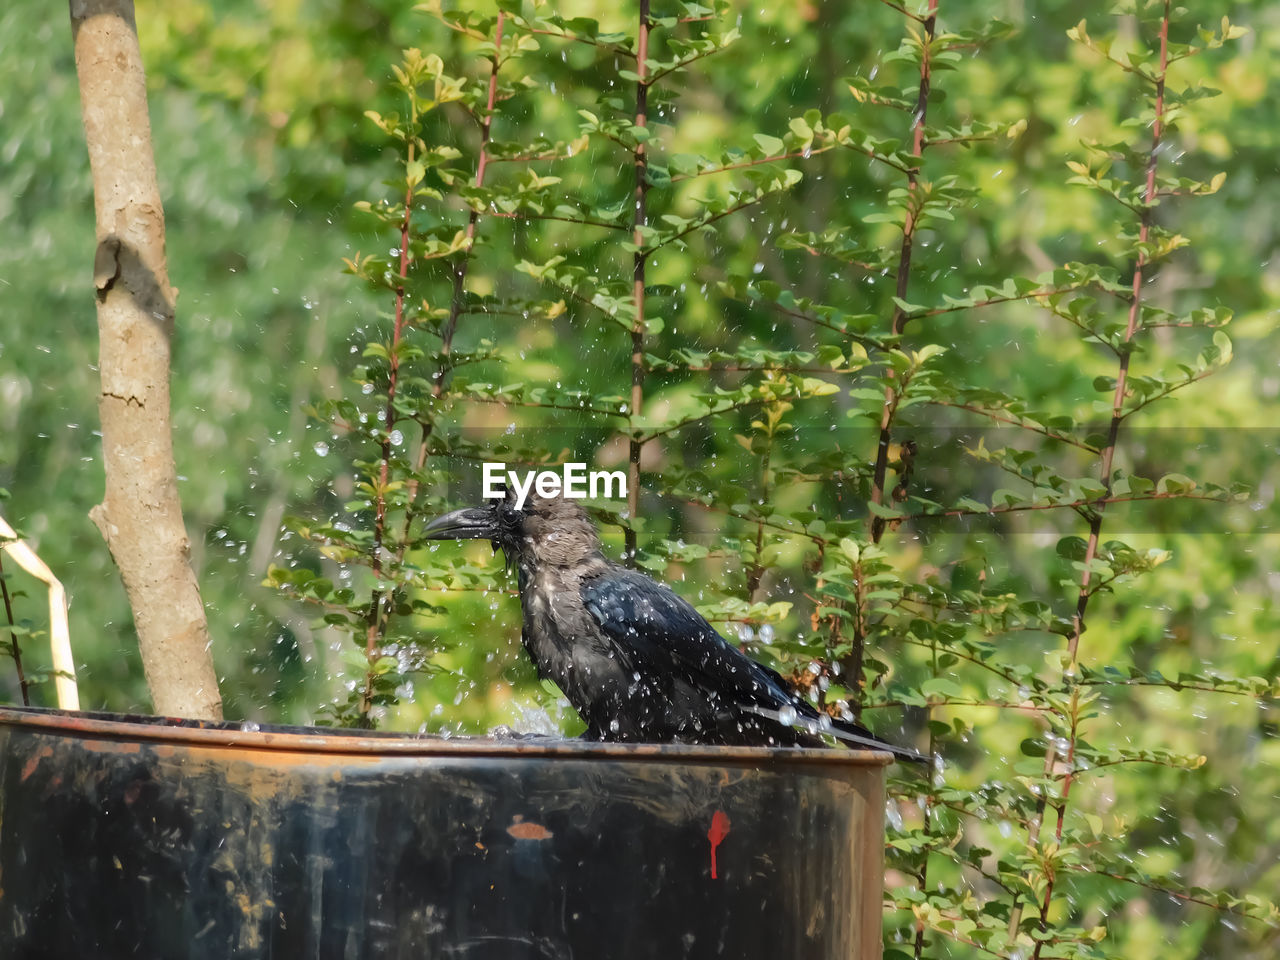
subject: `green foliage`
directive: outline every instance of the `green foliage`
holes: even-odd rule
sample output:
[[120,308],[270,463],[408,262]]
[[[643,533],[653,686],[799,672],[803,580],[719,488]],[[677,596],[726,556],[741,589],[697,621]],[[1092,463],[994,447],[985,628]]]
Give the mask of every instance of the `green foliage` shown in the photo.
[[[654,5],[643,64],[635,7],[376,3],[301,19],[291,5],[185,1],[142,14],[176,284],[182,288],[174,390],[183,491],[231,714],[322,721],[479,732],[500,721],[576,729],[557,692],[538,682],[520,653],[514,587],[485,545],[435,547],[420,540],[422,520],[469,497],[457,487],[482,458],[537,465],[580,459],[631,471],[635,500],[595,504],[613,551],[677,585],[726,633],[795,679],[821,707],[940,754],[933,776],[891,779],[886,957],[1268,956],[1276,925],[1277,668],[1273,478],[1276,379],[1274,247],[1277,35],[1260,8],[1171,8],[1167,49],[1159,53],[1165,4],[964,7],[920,4]],[[71,64],[38,62],[64,24],[16,7],[0,15],[0,82],[13,149],[0,217],[31,243],[0,251],[0,480],[15,493],[5,507],[73,588],[73,635],[87,704],[128,710],[145,701],[122,598],[84,513],[97,495],[88,296],[80,293],[93,228],[66,198],[86,195]],[[40,656],[38,604],[16,598],[24,658]]]
[[[520,165],[518,174],[485,180],[491,125],[511,123],[515,105],[477,111],[485,82],[448,75],[442,59],[410,50],[396,74],[408,98],[410,121],[371,115],[387,136],[406,144],[405,189],[441,207],[426,235],[394,201],[360,204],[402,235],[410,260],[354,259],[348,268],[396,299],[396,318],[421,297],[424,331],[444,348],[406,347],[399,330],[362,350],[392,372],[355,376],[385,402],[386,416],[337,405],[331,424],[371,423],[364,440],[383,454],[356,463],[367,476],[354,512],[417,511],[418,474],[399,475],[386,432],[413,420],[425,435],[417,463],[450,456],[448,447],[426,450],[446,407],[466,424],[468,405],[499,403],[529,432],[548,411],[574,412],[600,444],[614,431],[628,442],[632,481],[720,516],[717,547],[649,534],[637,499],[602,516],[622,527],[628,558],[660,574],[675,564],[728,562],[725,595],[700,598],[702,611],[794,677],[820,707],[845,718],[887,706],[915,709],[931,752],[959,753],[974,731],[966,709],[1002,709],[1009,729],[1026,728],[1020,758],[988,772],[980,791],[949,775],[894,782],[894,793],[921,815],[891,836],[891,864],[904,882],[891,893],[889,942],[909,943],[918,958],[950,941],[999,956],[1105,956],[1110,932],[1074,879],[1080,873],[1157,889],[1160,883],[1132,870],[1126,838],[1068,801],[1114,768],[1199,769],[1206,757],[1151,743],[1092,742],[1084,732],[1103,715],[1103,690],[1137,684],[1271,698],[1273,683],[1186,673],[1178,680],[1090,656],[1085,623],[1096,605],[1135,590],[1172,556],[1167,549],[1102,536],[1115,505],[1152,500],[1240,500],[1248,493],[1172,470],[1148,478],[1116,459],[1135,415],[1224,368],[1233,355],[1220,305],[1174,309],[1146,302],[1151,270],[1191,242],[1155,215],[1167,198],[1211,196],[1225,181],[1167,175],[1159,162],[1183,108],[1207,91],[1166,91],[1169,67],[1191,48],[1126,54],[1127,71],[1147,83],[1148,109],[1138,126],[1118,117],[1118,138],[1067,161],[1065,184],[1094,190],[1118,205],[1105,255],[1026,277],[977,275],[962,294],[920,280],[950,233],[991,212],[954,148],[1013,142],[1030,128],[1026,117],[990,119],[947,111],[934,74],[964,66],[959,50],[985,46],[1008,31],[940,33],[934,20],[908,14],[902,45],[877,59],[898,86],[848,80],[860,119],[810,110],[789,120],[782,135],[753,130],[741,144],[681,153],[679,134],[648,117],[650,97],[680,114],[662,81],[740,39],[710,15],[641,18],[634,34],[509,7],[493,18],[457,20],[433,7],[496,73],[519,57],[523,97],[560,137],[503,143],[495,157]],[[1062,321],[1064,334],[1104,350],[1114,367],[1091,378],[1098,399],[1029,395],[982,374],[970,343],[945,346],[930,327],[937,319],[1005,306],[1033,306]],[[468,301],[485,312],[573,330],[632,371],[629,396],[607,380],[592,388],[589,359],[559,358],[556,384],[447,379],[450,342]],[[1073,515],[1083,535],[1064,535],[1043,581],[986,583],[987,561],[975,581],[963,547],[950,580],[919,563],[902,524],[1043,511],[1065,533]],[[878,172],[875,190],[854,207],[823,208],[817,229],[781,230],[773,246],[774,279],[762,280],[720,245],[723,230],[799,189],[818,156],[831,177],[841,153],[860,155]],[[688,275],[655,285],[649,277],[672,252],[705,264],[737,322],[717,337],[689,328]],[[430,145],[417,137],[419,114],[449,101],[473,113],[482,131],[475,160],[425,186],[431,168],[463,159],[467,145]],[[920,439],[949,409],[1005,426],[1014,445],[921,448]],[[594,48],[597,99],[557,98],[555,58],[542,37]],[[336,538],[333,525],[297,528],[339,560],[365,562],[379,578],[386,533],[378,522]],[[896,288],[868,298],[838,283],[815,285],[788,253],[828,260],[859,275],[892,274]],[[522,284],[499,280],[498,221],[517,221]],[[860,452],[856,433],[814,446],[803,434],[827,418],[838,396],[840,420],[868,425]],[[384,586],[375,578],[370,604],[345,593],[330,620],[354,628],[372,620]],[[1209,329],[1210,338],[1186,357],[1151,337],[1159,328]],[[952,458],[966,456],[1005,477],[962,484],[945,475]],[[421,400],[402,398],[394,370],[425,361]],[[520,365],[511,344],[487,335],[474,359]],[[389,632],[370,633],[364,710]],[[1040,635],[1043,660],[1012,653],[1000,639]],[[803,604],[768,597],[769,583],[807,582]],[[312,600],[309,573],[277,576],[277,582]],[[408,536],[390,550],[397,564],[424,550]],[[1110,50],[1078,26],[1070,36],[1110,58]],[[429,583],[391,573],[406,598]],[[577,225],[577,234],[528,229],[538,221]],[[1244,912],[1265,920],[1275,909],[1260,899]],[[844,495],[867,505],[865,515],[839,509]],[[433,79],[431,98],[416,94],[417,76]],[[1242,900],[1222,892],[1219,909],[1241,909]],[[882,106],[907,113],[905,121],[872,114]],[[760,315],[775,317],[771,336],[758,334]],[[453,259],[447,273],[429,271],[435,258]],[[777,337],[777,316],[792,324],[792,336]],[[1018,826],[990,836],[991,819]],[[470,210],[466,230],[448,211]],[[652,450],[661,468],[639,471]],[[1225,24],[1210,45],[1235,37]],[[666,463],[678,448],[689,467]]]

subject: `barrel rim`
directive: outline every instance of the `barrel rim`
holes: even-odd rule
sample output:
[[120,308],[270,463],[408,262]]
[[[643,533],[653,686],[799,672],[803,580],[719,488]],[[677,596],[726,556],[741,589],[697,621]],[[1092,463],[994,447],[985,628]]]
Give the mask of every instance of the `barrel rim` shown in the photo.
[[892,753],[864,749],[716,746],[686,744],[604,743],[562,739],[506,739],[468,736],[444,737],[438,735],[294,726],[263,725],[254,730],[233,721],[208,721],[163,717],[28,707],[0,706],[0,725],[90,739],[350,756],[456,758],[460,757],[599,760],[672,761],[695,763],[740,762],[884,767],[893,761]]

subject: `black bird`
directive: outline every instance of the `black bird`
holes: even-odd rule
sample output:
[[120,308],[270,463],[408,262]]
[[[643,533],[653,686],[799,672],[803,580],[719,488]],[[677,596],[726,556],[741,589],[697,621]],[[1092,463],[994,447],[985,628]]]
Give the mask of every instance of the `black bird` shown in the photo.
[[885,743],[860,725],[830,718],[796,694],[778,673],[752,660],[722,638],[694,607],[666,586],[605,559],[593,523],[573,500],[530,496],[519,510],[510,490],[505,499],[443,515],[426,526],[427,539],[487,539],[517,565],[523,617],[522,641],[542,677],[556,683],[587,724],[586,738],[604,741],[678,742],[712,744],[826,746],[823,734],[857,747],[889,751],[902,760],[926,761],[919,753]]

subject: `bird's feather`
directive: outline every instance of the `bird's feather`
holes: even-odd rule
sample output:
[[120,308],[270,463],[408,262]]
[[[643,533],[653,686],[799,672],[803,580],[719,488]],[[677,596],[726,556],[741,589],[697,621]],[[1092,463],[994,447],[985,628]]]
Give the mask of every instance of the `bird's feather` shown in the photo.
[[904,759],[923,760],[920,754],[884,743],[862,726],[826,717],[796,693],[778,673],[746,656],[726,641],[686,600],[667,587],[638,572],[614,568],[582,585],[582,602],[605,634],[643,663],[658,669],[674,669],[711,699],[726,700],[726,706],[775,722],[780,730],[791,728],[808,734],[816,744],[823,733],[854,745],[891,751]]

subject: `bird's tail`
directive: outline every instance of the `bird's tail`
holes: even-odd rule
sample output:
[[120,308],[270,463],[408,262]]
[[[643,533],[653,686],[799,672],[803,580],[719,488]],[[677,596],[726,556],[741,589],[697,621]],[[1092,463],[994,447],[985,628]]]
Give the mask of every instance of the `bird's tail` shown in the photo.
[[839,720],[832,720],[829,729],[821,731],[842,741],[861,746],[868,746],[872,749],[890,752],[897,759],[915,763],[928,764],[932,762],[930,757],[913,749],[889,743],[876,737],[864,728],[858,725]]
[[803,731],[818,737],[829,736],[854,747],[892,753],[897,760],[926,764],[932,762],[929,757],[914,750],[889,743],[877,737],[865,728],[854,723],[831,718],[814,710],[814,716],[802,714],[792,706],[777,710],[760,705],[750,705],[745,708],[751,713],[768,718],[784,726]]

